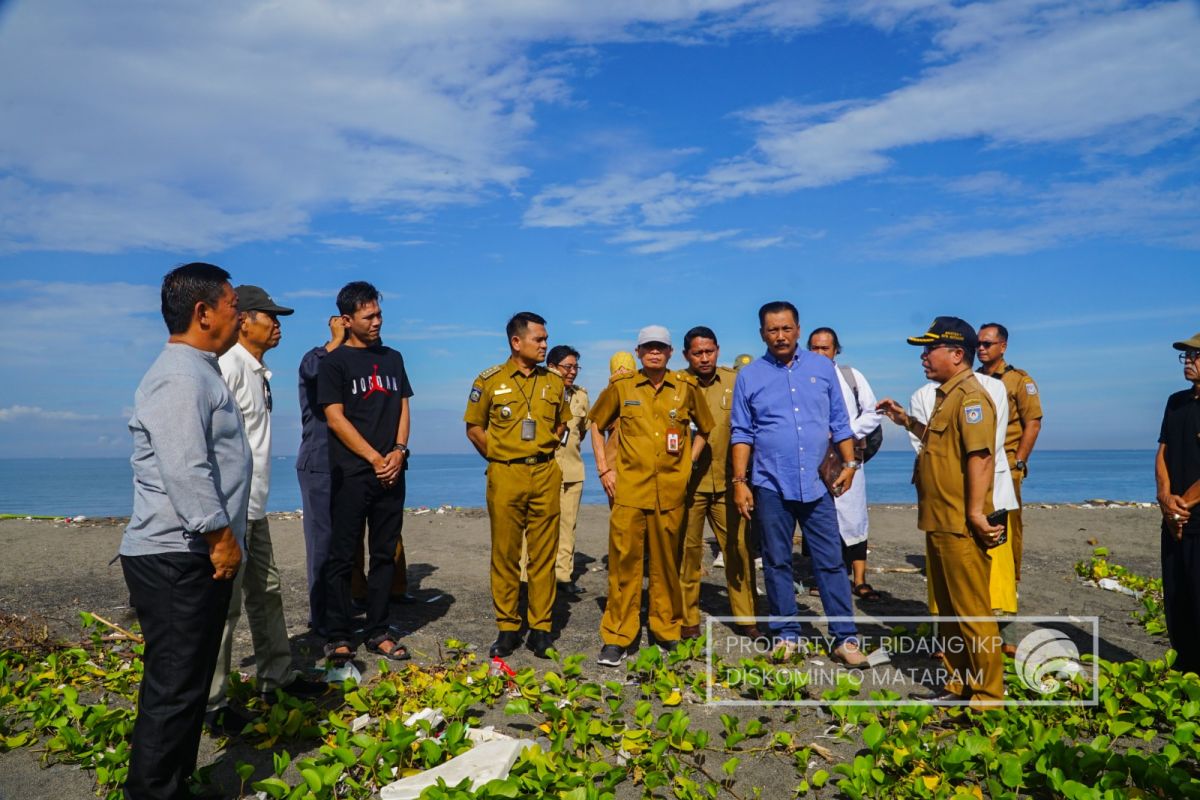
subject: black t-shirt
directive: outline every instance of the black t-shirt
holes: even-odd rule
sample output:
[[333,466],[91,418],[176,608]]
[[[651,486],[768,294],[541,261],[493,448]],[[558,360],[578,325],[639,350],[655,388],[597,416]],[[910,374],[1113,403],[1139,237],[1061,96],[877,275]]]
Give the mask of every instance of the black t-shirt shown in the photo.
[[[1164,457],[1170,482],[1171,494],[1181,495],[1200,478],[1200,399],[1196,398],[1194,390],[1188,389],[1171,395],[1168,399],[1158,442],[1166,446]],[[1188,524],[1184,527],[1185,532],[1200,534],[1200,506],[1194,508]]]
[[[400,352],[382,345],[368,348],[359,348],[342,345],[322,359],[319,367],[317,385],[317,402],[323,407],[338,403],[343,404],[345,417],[372,447],[386,456],[395,445],[401,410],[401,399],[413,395]],[[370,471],[371,464],[352,452],[330,430],[329,437],[330,466],[348,473]]]

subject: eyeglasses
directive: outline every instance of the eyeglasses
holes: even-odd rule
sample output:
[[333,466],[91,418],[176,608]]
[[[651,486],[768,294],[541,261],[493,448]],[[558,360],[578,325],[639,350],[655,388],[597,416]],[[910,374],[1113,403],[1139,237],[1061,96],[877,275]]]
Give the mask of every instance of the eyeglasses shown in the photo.
[[942,343],[937,344],[931,344],[923,346],[922,355],[928,355],[937,349],[953,347],[951,345]]
[[980,340],[978,343],[978,347],[981,349],[987,349],[1000,344],[1000,341],[988,341]]
[[581,367],[577,364],[571,365],[564,364],[556,365],[558,370],[565,372],[579,372]]
[[1186,364],[1186,363],[1200,360],[1200,350],[1190,350],[1185,352],[1181,352],[1178,357],[1180,362]]

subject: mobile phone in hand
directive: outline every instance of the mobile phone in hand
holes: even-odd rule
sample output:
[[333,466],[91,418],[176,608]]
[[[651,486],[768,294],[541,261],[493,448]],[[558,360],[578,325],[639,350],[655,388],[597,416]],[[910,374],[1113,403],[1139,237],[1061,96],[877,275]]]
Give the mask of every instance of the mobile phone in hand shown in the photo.
[[993,543],[987,545],[988,550],[1004,544],[1008,541],[1008,510],[997,510],[985,517],[991,527],[1002,526],[1003,530],[997,539]]

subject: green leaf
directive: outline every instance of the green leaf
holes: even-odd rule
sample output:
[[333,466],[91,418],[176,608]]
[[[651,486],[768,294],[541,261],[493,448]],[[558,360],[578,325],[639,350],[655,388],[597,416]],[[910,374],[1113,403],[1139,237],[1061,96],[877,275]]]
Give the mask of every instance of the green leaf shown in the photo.
[[1023,770],[1020,758],[1015,755],[1006,753],[999,756],[1000,770],[1000,777],[1005,786],[1015,789],[1021,785],[1023,778]]
[[234,769],[242,782],[248,781],[253,774],[255,769],[254,765],[249,763],[239,761]]
[[511,700],[505,707],[504,712],[507,715],[529,715],[531,711],[530,703],[527,699],[521,698]]
[[727,776],[732,777],[734,774],[740,762],[739,757],[732,757],[722,764],[722,770]]
[[276,777],[272,777],[263,780],[254,782],[251,787],[256,791],[260,791],[265,792],[268,796],[277,800],[286,796],[291,788],[288,784]]
[[829,773],[823,769],[819,769],[813,775],[811,781],[813,787],[819,788],[825,785],[829,777]]
[[886,736],[886,731],[878,722],[873,722],[863,730],[862,735],[863,739],[867,746],[872,751],[876,751],[879,745]]
[[311,791],[315,793],[321,790],[323,783],[321,775],[316,769],[309,768],[307,769],[302,769],[300,773]]

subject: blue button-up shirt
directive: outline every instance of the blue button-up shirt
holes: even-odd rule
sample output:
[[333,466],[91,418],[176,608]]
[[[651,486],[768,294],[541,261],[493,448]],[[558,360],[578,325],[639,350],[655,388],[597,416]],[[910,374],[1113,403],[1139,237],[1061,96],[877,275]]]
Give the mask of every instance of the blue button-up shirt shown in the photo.
[[833,362],[825,356],[798,350],[790,363],[780,362],[769,353],[742,368],[736,378],[731,415],[731,445],[748,444],[753,448],[750,479],[752,485],[767,488],[779,493],[785,500],[808,502],[820,499],[827,491],[819,476],[818,468],[830,441],[839,442],[852,437],[849,418]]

